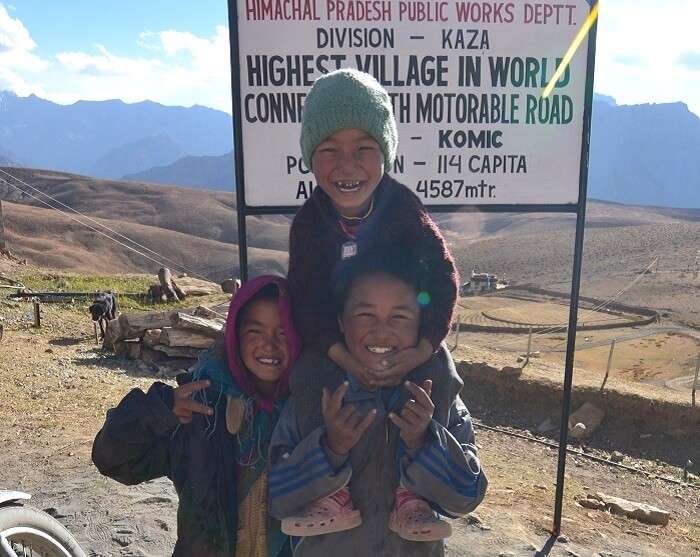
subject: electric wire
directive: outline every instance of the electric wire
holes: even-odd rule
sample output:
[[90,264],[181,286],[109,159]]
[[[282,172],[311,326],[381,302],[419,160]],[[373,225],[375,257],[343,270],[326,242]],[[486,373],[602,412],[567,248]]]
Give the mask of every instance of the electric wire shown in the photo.
[[[193,276],[197,276],[205,280],[210,280],[209,278],[147,247],[120,233],[64,203],[57,199],[0,168],[1,173],[26,186],[62,206],[79,215],[89,221],[119,237],[124,239],[136,246],[159,257],[164,261],[169,262],[172,266],[184,271]],[[47,202],[40,199],[30,193],[0,177],[4,183],[11,186],[38,201],[96,232],[100,232],[97,229],[75,218],[58,208],[51,205]],[[160,261],[154,259],[104,233],[102,235],[154,262],[158,263],[162,267],[166,266]]]
[[24,193],[37,201],[57,211],[72,220],[111,240],[125,248],[157,264],[162,267],[166,267],[164,263],[122,242],[100,230],[57,208],[52,206],[47,202],[30,193],[23,190],[14,184],[11,183],[0,177],[0,181],[23,192]]
[[[612,296],[578,316],[577,321],[585,318],[596,313],[605,308],[612,303],[639,281],[655,263],[657,259],[657,257],[631,281]],[[543,330],[533,334],[533,338],[538,337],[556,332],[560,330],[568,324],[569,321],[553,325]],[[511,339],[492,345],[491,348],[495,350],[501,350],[505,347],[520,343],[522,339]]]
[[[624,469],[628,471],[649,477],[653,477],[666,482],[695,489],[700,489],[700,486],[693,483],[685,482],[664,476],[659,475],[637,468],[613,461],[569,447],[565,450],[572,455],[586,458],[606,465]],[[486,425],[482,422],[473,418],[473,422],[476,429],[482,428],[491,431],[544,445],[558,450],[560,444],[529,436],[497,427]]]
[[[164,267],[165,265],[161,262],[143,253],[128,245],[121,242],[102,231],[97,229],[62,211],[52,206],[45,201],[35,196],[29,192],[26,192],[14,184],[8,182],[0,176],[0,182],[4,183],[19,190],[39,202],[55,210],[76,222],[113,241],[129,250],[130,250],[158,264],[159,266]],[[227,316],[210,308],[206,308],[217,316],[226,319]]]
[[[153,254],[158,256],[185,271],[191,274],[196,275],[209,281],[209,279],[163,255],[147,247],[116,231],[83,213],[73,208],[57,199],[0,168],[0,172],[4,174],[64,207],[70,210],[88,220],[118,236],[127,240],[133,244]],[[10,184],[3,178],[3,182],[14,187],[23,193],[31,195],[14,184]],[[46,203],[43,203],[47,206],[64,214],[61,210]],[[37,197],[31,196],[35,199]]]

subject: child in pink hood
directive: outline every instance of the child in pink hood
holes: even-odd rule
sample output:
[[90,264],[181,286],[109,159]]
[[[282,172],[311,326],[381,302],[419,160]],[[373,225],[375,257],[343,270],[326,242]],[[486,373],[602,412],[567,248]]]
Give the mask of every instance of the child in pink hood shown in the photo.
[[268,445],[289,390],[289,373],[301,350],[301,341],[294,328],[285,278],[262,276],[249,281],[239,291],[230,305],[224,337],[200,357],[192,372],[178,376],[178,388],[156,381],[146,393],[135,388],[113,409],[108,411],[107,418],[93,445],[93,460],[100,472],[122,483],[131,485],[165,476],[172,479],[179,497],[177,520],[178,539],[172,555],[194,557],[278,557],[291,555],[289,540],[280,530],[280,523],[267,514]]

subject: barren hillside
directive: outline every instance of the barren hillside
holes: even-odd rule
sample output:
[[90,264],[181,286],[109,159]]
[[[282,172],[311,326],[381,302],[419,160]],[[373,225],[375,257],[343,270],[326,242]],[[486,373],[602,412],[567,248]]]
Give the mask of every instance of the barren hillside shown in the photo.
[[[223,279],[238,271],[238,245],[217,241],[157,227],[110,219],[95,219],[100,223],[152,251],[147,250],[122,238],[117,239],[146,255],[141,255],[125,247],[53,210],[4,202],[6,240],[8,246],[15,255],[26,259],[37,267],[107,273],[139,272],[154,273],[162,263],[176,270],[184,270],[192,274],[200,274],[216,279]],[[285,252],[250,247],[249,258],[252,273],[274,272],[285,273],[287,264]]]
[[[651,224],[598,227],[588,226],[585,235],[584,256],[582,274],[582,292],[590,296],[603,297],[612,296],[624,289],[620,301],[671,310],[677,318],[700,325],[700,276],[697,270],[697,259],[700,246],[700,221],[671,221]],[[452,249],[463,273],[477,265],[480,270],[495,273],[517,283],[532,283],[569,291],[573,258],[574,222],[558,230],[501,234],[488,238],[452,241]],[[656,257],[660,257],[658,272],[640,277],[641,273]]]
[[[190,235],[230,243],[237,243],[237,226],[235,212],[235,197],[233,193],[213,191],[155,184],[94,179],[89,177],[51,171],[20,168],[5,169],[25,184],[14,181],[0,172],[0,177],[25,191],[37,196],[41,201],[19,192],[17,188],[0,181],[0,198],[25,204],[42,207],[46,206],[42,201],[51,202],[29,186],[54,197],[61,203],[89,216],[142,224],[181,232]],[[289,218],[281,217],[250,217],[247,222],[250,246],[287,251]],[[52,202],[56,207],[66,209]]]

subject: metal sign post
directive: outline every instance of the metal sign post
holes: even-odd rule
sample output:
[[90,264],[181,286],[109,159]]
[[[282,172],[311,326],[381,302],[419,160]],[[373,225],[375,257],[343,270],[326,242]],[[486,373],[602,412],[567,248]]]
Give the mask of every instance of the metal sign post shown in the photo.
[[[551,0],[536,3],[510,2],[496,15],[475,2],[416,2],[388,0],[361,4],[366,13],[337,12],[338,6],[350,7],[356,3],[319,0],[228,0],[240,273],[244,282],[248,276],[246,217],[252,215],[293,214],[313,192],[313,176],[299,157],[298,136],[304,97],[316,77],[339,67],[353,67],[373,74],[388,91],[394,105],[400,137],[399,154],[391,174],[415,192],[432,212],[561,212],[577,214],[553,533],[560,531],[583,244],[594,67],[597,1],[573,0],[565,5]],[[587,49],[576,48],[588,36]]]
[[232,106],[234,151],[234,173],[236,188],[239,263],[239,272],[241,281],[246,283],[248,276],[247,251],[246,217],[248,213],[246,208],[245,195],[244,162],[242,146],[242,128],[240,124],[242,112],[238,92],[241,88],[240,81],[238,20],[236,0],[228,0],[229,37],[230,41],[231,87],[233,102]]

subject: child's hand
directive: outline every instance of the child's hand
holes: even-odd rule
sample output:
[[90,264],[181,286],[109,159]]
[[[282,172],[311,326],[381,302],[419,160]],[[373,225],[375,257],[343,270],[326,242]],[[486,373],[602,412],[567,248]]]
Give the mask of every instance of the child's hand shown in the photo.
[[376,388],[375,381],[385,372],[382,370],[373,370],[366,367],[353,356],[347,349],[344,343],[338,342],[330,347],[328,351],[328,355],[341,369],[352,374],[360,383],[365,390],[372,390]]
[[432,419],[435,407],[430,397],[433,382],[429,379],[423,382],[422,388],[407,380],[404,387],[414,396],[407,401],[400,415],[390,412],[389,417],[392,421],[400,430],[400,436],[408,449],[415,449],[421,447],[424,442],[427,429]]
[[389,387],[398,385],[408,373],[429,360],[433,352],[433,348],[429,341],[425,339],[420,339],[419,343],[414,347],[406,348],[388,356],[382,362],[385,371],[372,373],[372,386],[377,387]]
[[173,390],[174,399],[172,411],[180,422],[184,424],[192,421],[194,412],[207,415],[213,415],[213,411],[210,407],[197,402],[188,397],[193,393],[207,388],[211,383],[207,380],[200,380],[177,387]]
[[343,405],[343,399],[349,385],[346,380],[331,396],[329,389],[324,388],[321,402],[323,415],[326,426],[326,442],[330,450],[339,455],[345,455],[354,447],[371,423],[376,415],[376,409],[372,410],[364,417],[355,411],[353,404]]

